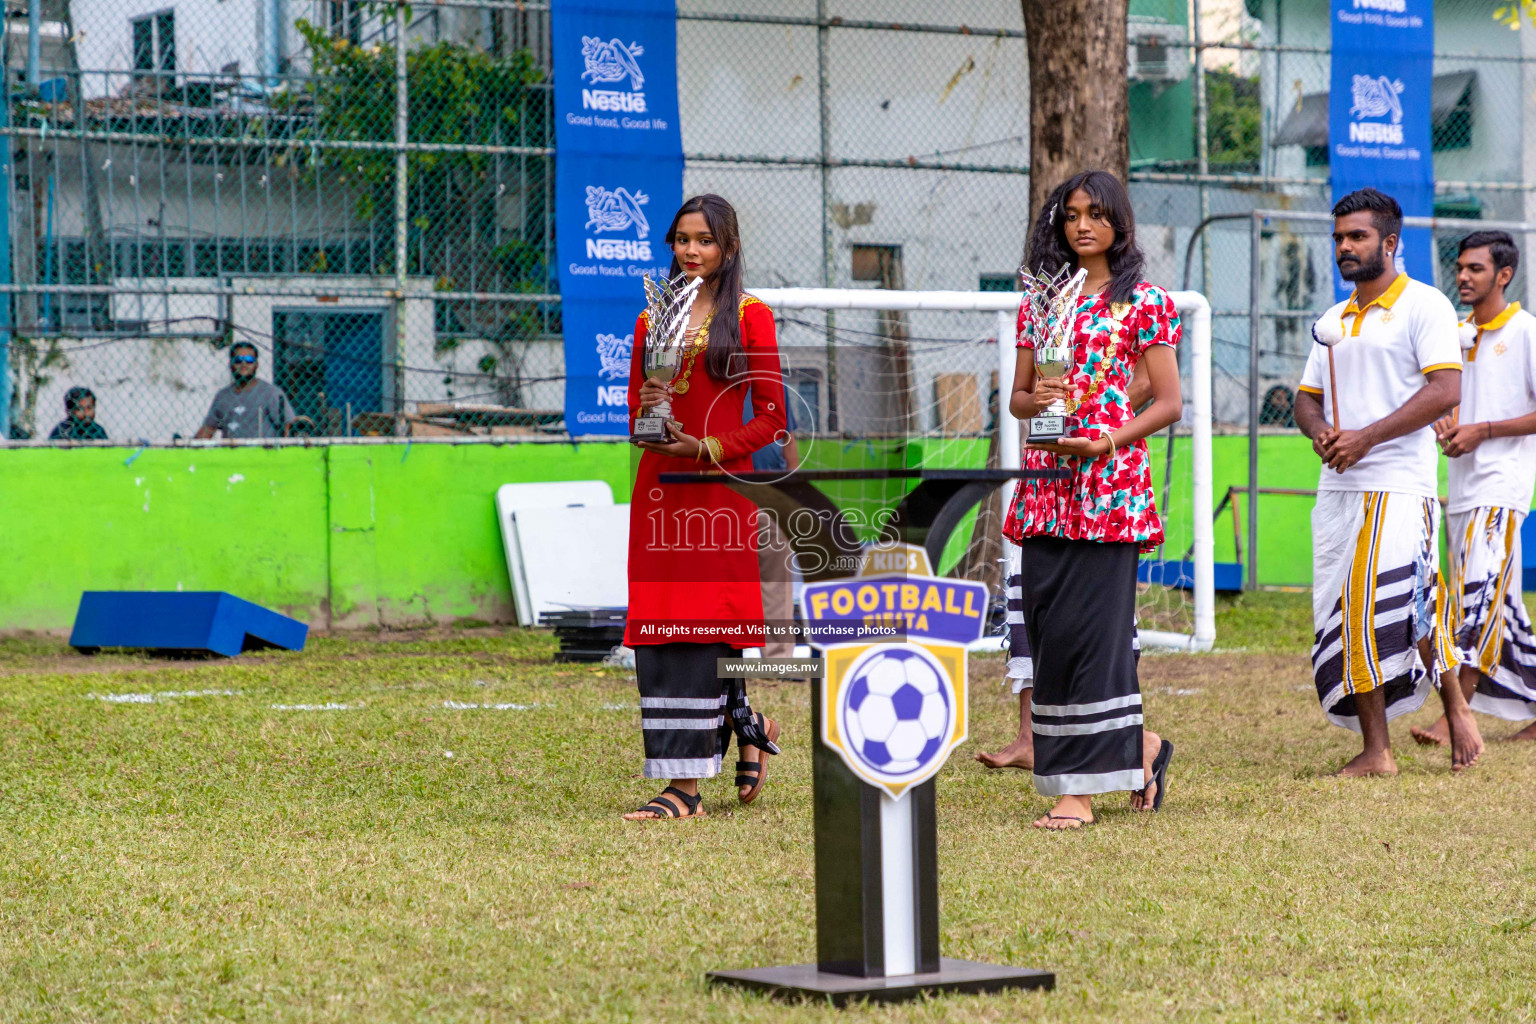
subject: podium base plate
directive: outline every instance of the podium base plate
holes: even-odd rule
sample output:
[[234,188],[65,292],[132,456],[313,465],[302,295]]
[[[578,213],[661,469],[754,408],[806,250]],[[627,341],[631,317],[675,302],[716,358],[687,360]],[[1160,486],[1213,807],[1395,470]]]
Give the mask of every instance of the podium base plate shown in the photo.
[[853,1001],[891,1002],[915,999],[924,994],[950,992],[966,994],[979,994],[1011,989],[1054,988],[1055,977],[1052,971],[1017,968],[941,957],[939,972],[868,978],[820,971],[816,964],[791,965],[733,971],[710,971],[706,977],[711,984],[729,985],[765,993],[780,999],[827,999],[840,1006]]

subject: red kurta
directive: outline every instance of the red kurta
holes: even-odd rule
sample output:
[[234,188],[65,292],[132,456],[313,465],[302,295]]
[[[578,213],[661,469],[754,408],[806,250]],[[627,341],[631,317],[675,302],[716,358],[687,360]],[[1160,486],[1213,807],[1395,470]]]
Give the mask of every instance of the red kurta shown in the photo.
[[[689,436],[716,438],[724,451],[720,467],[711,466],[707,453],[698,461],[641,451],[632,495],[629,548],[629,601],[625,643],[630,646],[675,642],[726,643],[738,648],[761,646],[765,638],[758,556],[757,505],[725,486],[712,484],[660,484],[659,473],[719,469],[729,472],[751,472],[751,454],[773,441],[786,424],[783,379],[771,310],[757,299],[744,297],[739,310],[747,373],[724,383],[708,375],[703,351],[695,357],[686,393],[671,397],[672,416]],[[629,388],[631,427],[638,412],[647,321],[643,313],[637,322]],[[744,401],[749,390],[755,418],[743,426]]]

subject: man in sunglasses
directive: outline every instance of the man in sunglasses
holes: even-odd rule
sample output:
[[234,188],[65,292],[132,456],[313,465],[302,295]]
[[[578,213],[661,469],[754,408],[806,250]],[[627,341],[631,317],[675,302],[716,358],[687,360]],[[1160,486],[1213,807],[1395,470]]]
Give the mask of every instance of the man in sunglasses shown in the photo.
[[230,349],[230,370],[232,381],[216,393],[204,422],[195,436],[199,438],[212,438],[219,431],[225,439],[282,437],[296,415],[288,398],[282,389],[257,377],[257,349],[250,342],[236,342]]

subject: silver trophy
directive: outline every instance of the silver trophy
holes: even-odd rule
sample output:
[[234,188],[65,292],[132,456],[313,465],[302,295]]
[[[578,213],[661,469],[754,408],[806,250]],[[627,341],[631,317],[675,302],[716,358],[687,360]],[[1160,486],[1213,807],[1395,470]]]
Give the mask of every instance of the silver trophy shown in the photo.
[[[1073,339],[1077,308],[1086,274],[1084,268],[1072,273],[1065,265],[1053,275],[1036,274],[1021,268],[1020,279],[1034,323],[1036,374],[1046,377],[1062,377],[1073,367]],[[1066,434],[1068,411],[1064,402],[1057,398],[1044,411],[1030,420],[1029,443],[1047,443],[1059,440]]]
[[[689,280],[683,273],[670,280],[646,274],[643,280],[647,302],[646,312],[647,324],[642,366],[646,378],[668,382],[675,377],[684,357],[687,331],[692,307],[703,278]],[[663,443],[668,440],[667,421],[672,418],[670,401],[664,400],[636,417],[630,440]]]

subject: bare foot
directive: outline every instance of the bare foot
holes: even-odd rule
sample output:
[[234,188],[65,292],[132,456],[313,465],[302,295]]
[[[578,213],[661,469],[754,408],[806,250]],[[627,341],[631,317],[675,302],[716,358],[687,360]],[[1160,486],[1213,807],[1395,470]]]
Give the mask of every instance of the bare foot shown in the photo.
[[1056,806],[1049,812],[1034,821],[1033,826],[1040,829],[1056,831],[1077,830],[1093,823],[1094,819],[1091,806],[1091,797],[1068,795],[1060,798]]
[[1153,764],[1161,748],[1162,741],[1159,735],[1149,730],[1143,729],[1143,752],[1144,788],[1140,791],[1132,791],[1130,795],[1130,807],[1136,811],[1144,811],[1152,809],[1158,788],[1153,778]]
[[1536,721],[1525,728],[1507,738],[1508,741],[1536,741]]
[[1034,761],[1032,735],[1027,734],[1016,739],[997,753],[977,752],[973,758],[987,767],[997,769],[1013,767],[1032,772]]
[[1448,720],[1452,750],[1451,766],[1453,772],[1460,772],[1475,765],[1483,752],[1484,744],[1474,717],[1470,710],[1463,703],[1457,711],[1448,713],[1452,716]]
[[1354,778],[1397,775],[1398,770],[1390,750],[1385,750],[1378,753],[1363,752],[1349,762],[1336,774],[1341,777]]
[[1442,746],[1448,744],[1451,739],[1449,725],[1446,717],[1442,715],[1433,725],[1426,729],[1416,726],[1410,728],[1410,735],[1419,745],[1437,745]]

